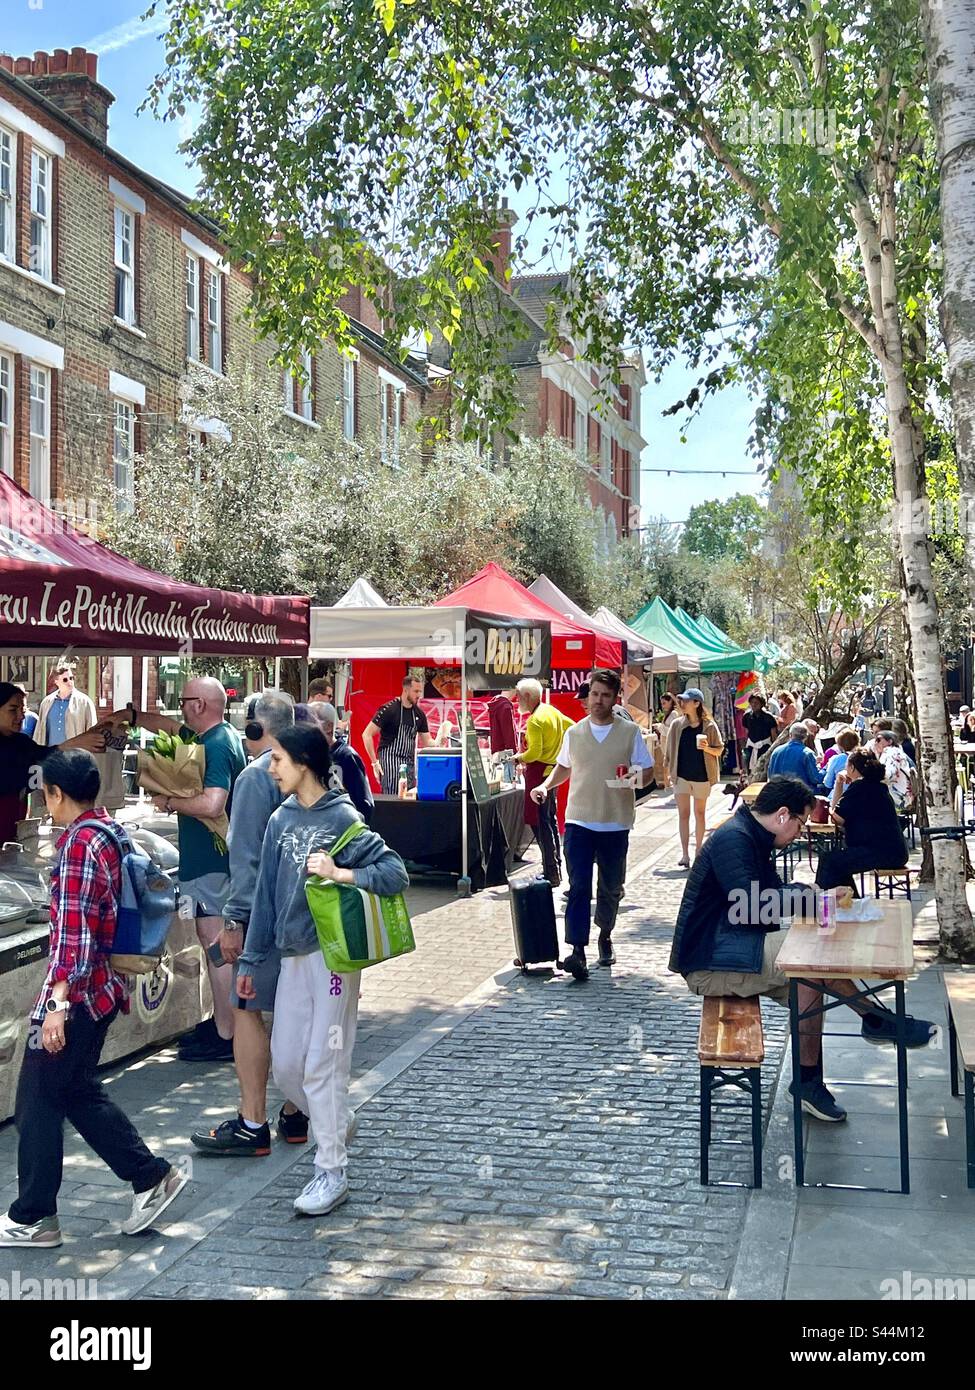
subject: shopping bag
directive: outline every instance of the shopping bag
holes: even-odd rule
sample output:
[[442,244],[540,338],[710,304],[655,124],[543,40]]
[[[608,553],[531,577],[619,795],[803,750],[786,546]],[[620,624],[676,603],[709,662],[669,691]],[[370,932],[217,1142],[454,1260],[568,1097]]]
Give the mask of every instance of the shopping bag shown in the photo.
[[[415,938],[403,894],[383,896],[367,892],[352,885],[344,885],[312,875],[306,880],[305,893],[325,962],[331,972],[339,975],[358,971],[415,951]],[[350,827],[328,851],[333,858],[358,834],[367,828],[361,823]]]

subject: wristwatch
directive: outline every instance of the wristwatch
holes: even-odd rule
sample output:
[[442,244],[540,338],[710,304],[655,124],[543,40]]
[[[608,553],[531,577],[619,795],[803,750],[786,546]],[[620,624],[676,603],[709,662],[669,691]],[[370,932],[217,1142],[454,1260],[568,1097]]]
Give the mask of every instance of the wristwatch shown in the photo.
[[239,920],[228,918],[224,918],[224,929],[230,932],[244,932],[246,927],[245,923]]
[[68,1012],[70,1006],[68,1000],[59,1000],[52,998],[47,1000],[45,1008],[48,1013]]

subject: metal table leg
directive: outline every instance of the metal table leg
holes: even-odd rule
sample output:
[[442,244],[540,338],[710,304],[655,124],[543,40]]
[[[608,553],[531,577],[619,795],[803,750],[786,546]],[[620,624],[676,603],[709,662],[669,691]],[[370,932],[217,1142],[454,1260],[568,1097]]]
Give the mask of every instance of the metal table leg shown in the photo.
[[700,1071],[700,1179],[702,1187],[709,1185],[709,1148],[711,1140],[711,1108],[713,1068],[701,1066]]
[[755,1189],[761,1189],[763,1176],[762,1143],[761,1067],[751,1068],[748,1077],[751,1089],[752,1146],[753,1158],[753,1184]]
[[966,1069],[965,1076],[966,1153],[967,1165],[967,1185],[969,1189],[975,1188],[975,1075]]
[[804,1185],[803,1128],[800,1090],[801,1080],[798,987],[797,979],[790,979],[789,991],[790,1028],[793,1076],[792,1080],[796,1185],[800,1187]]
[[901,1189],[904,1194],[910,1193],[908,1134],[907,1090],[906,1022],[905,987],[903,980],[895,981],[897,1070]]

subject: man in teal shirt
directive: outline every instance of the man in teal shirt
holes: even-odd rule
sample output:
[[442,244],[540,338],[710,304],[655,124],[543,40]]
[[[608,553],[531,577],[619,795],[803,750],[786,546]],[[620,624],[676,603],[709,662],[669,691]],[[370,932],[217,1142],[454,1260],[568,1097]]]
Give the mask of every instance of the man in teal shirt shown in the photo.
[[164,716],[130,710],[119,713],[152,730],[196,734],[205,751],[204,791],[191,798],[154,797],[156,810],[178,816],[180,913],[195,916],[197,936],[207,958],[215,1015],[180,1043],[180,1058],[188,1061],[233,1060],[234,1013],[230,1001],[233,966],[214,963],[209,954],[224,924],[223,914],[230,888],[229,857],[225,847],[220,848],[203,820],[230,813],[234,783],[246,764],[242,743],[236,731],[225,721],[226,691],[219,681],[211,677],[195,677],[186,684],[180,703],[184,726]]

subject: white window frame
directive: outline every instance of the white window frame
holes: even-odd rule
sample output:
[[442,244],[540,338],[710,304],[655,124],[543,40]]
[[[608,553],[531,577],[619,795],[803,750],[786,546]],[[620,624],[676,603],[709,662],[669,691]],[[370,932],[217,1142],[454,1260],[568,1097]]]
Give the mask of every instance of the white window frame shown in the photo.
[[[29,471],[29,489],[32,496],[41,501],[47,501],[50,497],[51,463],[51,373],[48,367],[32,362],[29,367],[29,430],[30,434],[29,447],[30,460]],[[35,429],[35,404],[41,405],[43,431],[39,434]]]
[[31,155],[30,200],[30,270],[49,282],[52,278],[52,191],[53,157],[43,150],[33,149]]
[[188,251],[185,257],[184,284],[184,306],[186,353],[187,361],[200,361],[200,265],[199,258]]
[[588,410],[577,398],[573,398],[574,402],[574,446],[577,457],[584,462],[588,457]]
[[12,354],[0,351],[0,473],[13,477],[13,428],[14,358]]
[[296,378],[297,386],[297,414],[303,419],[310,422],[314,420],[313,377],[313,354],[304,350],[301,355],[301,375]]
[[134,470],[136,407],[132,401],[113,397],[113,476],[116,493],[116,508],[119,514],[129,514],[134,511]]
[[[380,442],[381,456],[385,462],[398,466],[400,459],[401,420],[403,405],[407,393],[405,384],[380,370]],[[392,430],[390,434],[390,415],[392,419]]]
[[295,411],[295,378],[290,369],[284,367],[282,375],[282,385],[283,407],[286,412],[293,415]]
[[343,356],[342,397],[342,425],[344,438],[349,441],[354,440],[356,435],[355,424],[356,398],[356,363],[358,359],[358,354],[349,353]]
[[601,429],[600,440],[600,470],[601,476],[604,481],[610,482],[612,478],[612,449],[614,438],[610,428],[604,425]]
[[[130,327],[136,325],[135,300],[135,255],[136,229],[135,212],[117,202],[114,207],[114,256],[115,278],[115,316]],[[129,256],[126,261],[126,248]]]
[[208,279],[207,308],[207,361],[212,370],[223,375],[223,311],[225,287],[223,274],[211,267]]
[[16,262],[16,176],[17,142],[16,134],[4,126],[0,126],[0,207],[4,212],[2,228],[0,228],[0,258],[12,263]]

